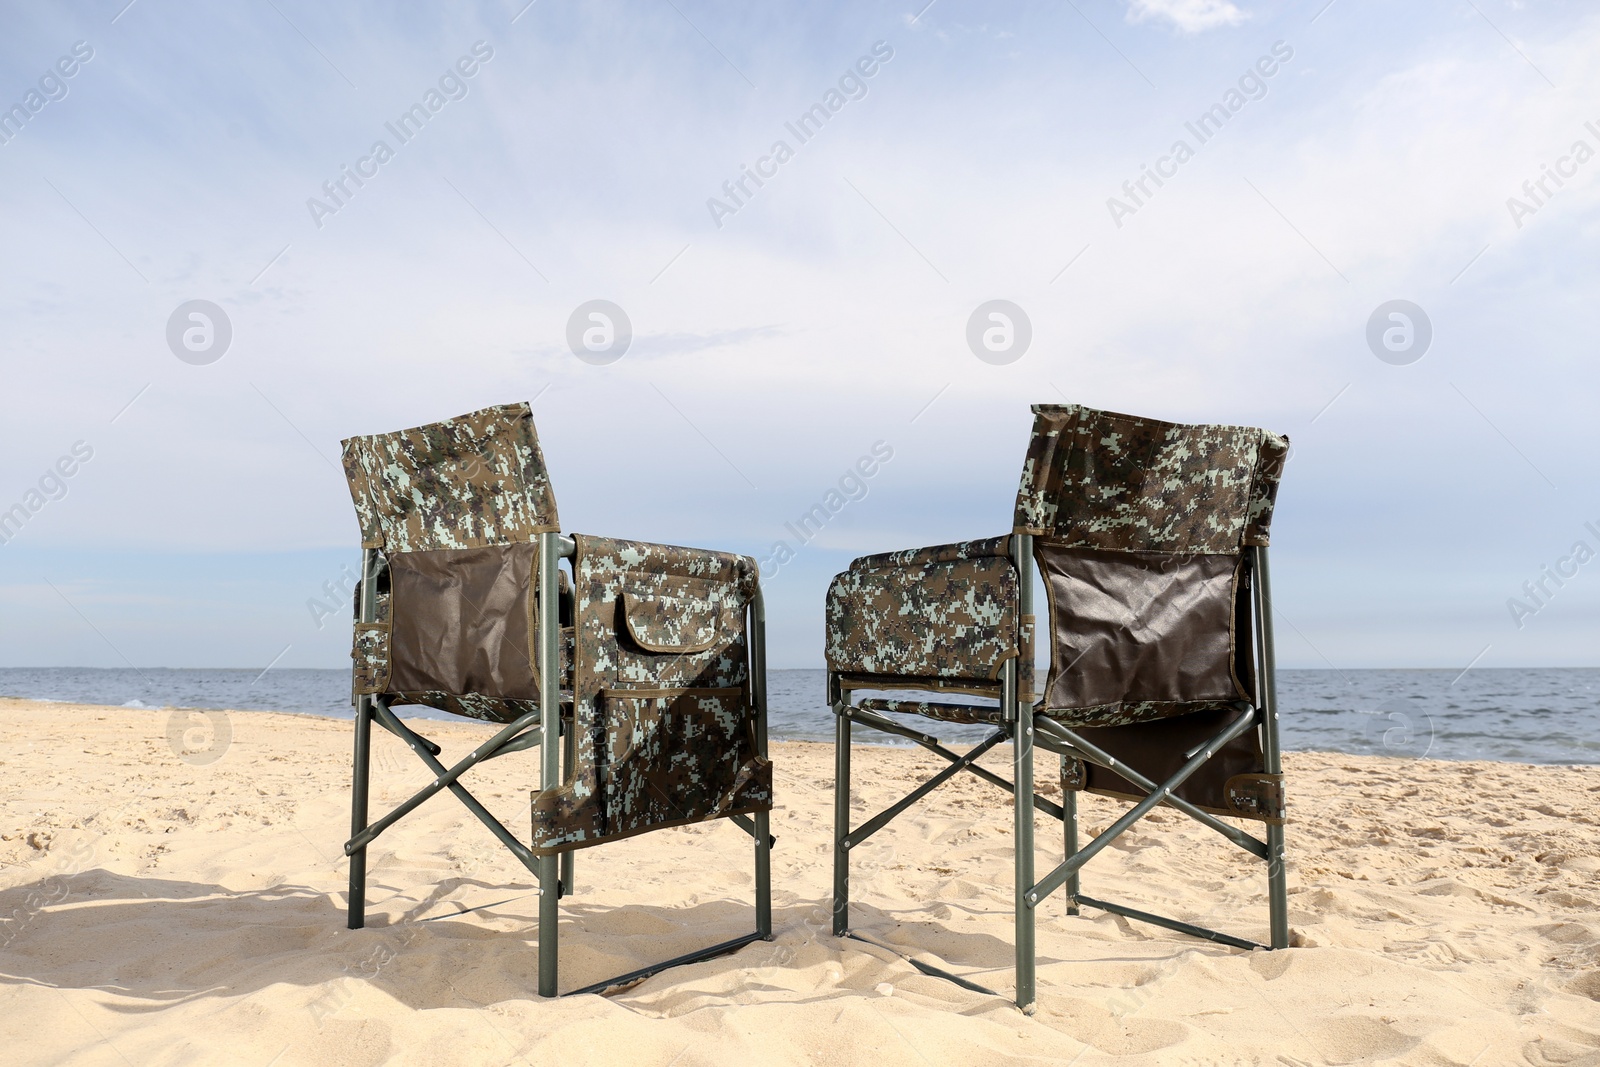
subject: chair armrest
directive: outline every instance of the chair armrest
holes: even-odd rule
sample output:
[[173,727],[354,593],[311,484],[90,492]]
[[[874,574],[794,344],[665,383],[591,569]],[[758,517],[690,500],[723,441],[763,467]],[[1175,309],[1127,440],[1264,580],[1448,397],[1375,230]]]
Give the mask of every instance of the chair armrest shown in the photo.
[[1021,644],[1032,646],[1020,613],[1019,576],[1007,553],[1009,537],[1001,537],[863,557],[834,579],[826,600],[826,651],[829,670],[842,673],[966,682],[995,682],[1007,660],[1018,657]]
[[747,684],[745,610],[758,589],[758,565],[752,558],[726,552],[577,535],[578,553],[574,564],[578,671],[591,677],[594,686],[727,687]]
[[851,564],[850,570],[873,570],[902,569],[932,564],[996,558],[1009,559],[1010,535],[1002,535],[997,537],[872,555],[857,558]]
[[749,606],[759,587],[755,560],[729,553],[577,535],[573,565],[576,604],[574,694],[575,758],[562,785],[533,795],[533,851],[541,856],[667,826],[771,810],[771,764],[761,753],[760,708],[751,702]]

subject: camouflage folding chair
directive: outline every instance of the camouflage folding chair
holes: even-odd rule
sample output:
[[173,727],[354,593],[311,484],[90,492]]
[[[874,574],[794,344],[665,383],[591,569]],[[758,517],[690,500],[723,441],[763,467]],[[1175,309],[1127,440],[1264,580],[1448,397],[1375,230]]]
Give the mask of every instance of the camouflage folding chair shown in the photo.
[[[1037,405],[1011,536],[862,558],[834,579],[827,598],[828,694],[837,716],[833,933],[849,937],[849,852],[943,782],[964,770],[1014,794],[1016,1003],[1029,1012],[1035,999],[1035,916],[1040,903],[1065,885],[1069,915],[1086,905],[1230,946],[1263,949],[1255,942],[1087,896],[1080,891],[1080,871],[1087,862],[1159,803],[1179,810],[1267,864],[1271,948],[1288,946],[1283,827],[1284,799],[1274,693],[1274,657],[1267,552],[1269,526],[1288,441],[1255,428],[1174,424],[1067,405]],[[857,724],[904,737],[946,759],[950,765],[861,827],[850,828],[850,745]],[[886,713],[915,713],[930,719],[990,726],[990,736],[962,756]],[[1132,807],[1094,840],[1079,846],[1076,795],[1085,790],[1134,802]],[[1051,667],[1040,698],[1033,690],[1033,565],[1037,561],[1047,592]],[[1034,811],[1063,821],[1065,862],[1034,881]],[[1062,805],[1034,793],[1034,744],[1061,756]],[[883,698],[854,699],[861,691],[917,690],[996,698],[996,706]],[[1012,744],[1014,782],[974,762],[1004,740]],[[1219,814],[1265,822],[1265,841],[1221,820]],[[917,968],[986,992],[981,986],[915,960]]]
[[[578,535],[564,538],[528,404],[491,407],[438,424],[344,441],[343,459],[362,532],[363,562],[353,646],[356,717],[348,927],[364,926],[367,849],[378,836],[435,794],[448,789],[536,876],[539,887],[539,995],[556,996],[558,899],[573,890],[573,851],[664,827],[729,817],[755,838],[756,931],[574,992],[599,992],[673,966],[704,960],[770,936],[771,767],[766,757],[764,616],[756,563],[746,556]],[[460,778],[480,762],[541,745],[539,789],[531,794],[531,838],[524,844],[467,791]],[[368,823],[369,743],[372,722],[404,740],[435,777],[425,788],[381,818]],[[439,760],[440,749],[395,716],[392,708],[411,703],[505,725],[448,769]],[[570,559],[574,583],[558,564]]]

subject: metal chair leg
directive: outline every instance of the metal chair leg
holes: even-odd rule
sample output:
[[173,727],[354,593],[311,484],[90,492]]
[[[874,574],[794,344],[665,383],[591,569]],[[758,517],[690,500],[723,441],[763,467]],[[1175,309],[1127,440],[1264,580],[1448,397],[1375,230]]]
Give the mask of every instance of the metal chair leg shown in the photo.
[[[1287,899],[1285,828],[1280,824],[1267,824],[1266,831],[1269,902],[1270,944],[1271,949],[1284,949],[1289,947],[1289,929]],[[1276,709],[1270,704],[1263,711],[1264,748],[1268,773],[1281,774],[1281,758],[1279,750]]]
[[[367,827],[368,813],[371,721],[370,696],[361,696],[358,700],[355,723],[351,817],[351,836],[354,837]],[[348,930],[364,928],[367,848],[363,846],[350,855],[347,926]]]
[[[560,896],[564,897],[573,895],[575,891],[575,850],[561,853],[559,876],[561,889]],[[576,759],[576,729],[568,729],[562,741],[562,781],[572,774]]]
[[[1278,714],[1276,703],[1275,648],[1268,550],[1264,545],[1252,548],[1252,558],[1258,676],[1257,704],[1261,721],[1264,767],[1267,774],[1282,775]],[[1289,947],[1284,830],[1282,825],[1268,824],[1266,829],[1269,900],[1270,946],[1275,950]]]
[[755,891],[756,931],[763,940],[772,940],[771,881],[771,852],[770,817],[768,812],[762,811],[754,814],[755,834]]
[[1267,830],[1268,844],[1272,857],[1268,862],[1270,932],[1270,946],[1274,949],[1283,949],[1289,947],[1289,936],[1284,839],[1284,831],[1282,826],[1269,826]]
[[[1016,1004],[1026,1014],[1033,1014],[1036,996],[1036,905],[1029,900],[1034,883],[1034,817],[1035,809],[1033,692],[1019,692],[1022,676],[1020,658],[1008,660],[1001,675],[1001,708],[1013,727],[1015,842],[1015,880]],[[1019,576],[1018,621],[1030,624],[1033,616],[1033,537],[1014,533],[1007,548]],[[1031,643],[1023,645],[1027,655],[1032,655]]]
[[[545,740],[540,755],[540,791],[556,788],[560,781],[560,639],[558,600],[559,562],[558,533],[540,533],[537,586],[541,723]],[[555,997],[558,990],[558,947],[560,856],[544,855],[537,858],[536,865],[540,892],[538,946],[538,992],[541,997]],[[574,728],[578,720],[578,709],[574,707]]]
[[[845,843],[850,831],[850,757],[852,725],[848,716],[838,713],[840,709],[836,702],[836,747],[835,820],[833,850],[834,873],[832,911],[832,927],[834,936],[844,936],[848,931],[849,857]],[[835,699],[841,704],[844,698],[840,696]]]
[[[1077,791],[1064,789],[1062,803],[1063,817],[1064,859],[1070,859],[1078,850],[1079,833]],[[1080,873],[1075,871],[1066,883],[1067,908],[1065,913],[1070,916],[1081,914],[1077,900],[1080,890]],[[1061,760],[1063,780],[1068,757],[1062,755]]]
[[538,992],[541,997],[553,997],[557,995],[557,979],[559,904],[557,886],[559,878],[559,857],[552,855],[538,857],[538,881],[540,889],[538,932]]
[[[361,695],[357,700],[355,719],[351,816],[351,838],[355,837],[367,828],[370,772],[370,751],[373,696]],[[367,850],[364,846],[350,854],[349,885],[347,903],[347,929],[364,928]],[[377,616],[378,552],[371,547],[362,550],[362,576],[356,592],[358,617],[361,622],[370,624]]]
[[1032,1014],[1036,997],[1036,910],[1026,897],[1034,882],[1034,776],[1033,769],[1034,729],[1031,711],[1020,708],[1016,699],[1016,665],[1014,660],[1006,666],[1002,688],[1002,707],[1009,709],[1013,717],[1015,845],[1015,892],[1016,1004],[1024,1013]]
[[[768,699],[767,682],[765,614],[764,599],[758,582],[749,608],[751,693],[754,715],[756,754],[764,760],[769,756],[767,729]],[[753,819],[754,843],[756,932],[764,940],[772,940],[771,891],[771,856],[770,813],[764,810],[755,813]]]

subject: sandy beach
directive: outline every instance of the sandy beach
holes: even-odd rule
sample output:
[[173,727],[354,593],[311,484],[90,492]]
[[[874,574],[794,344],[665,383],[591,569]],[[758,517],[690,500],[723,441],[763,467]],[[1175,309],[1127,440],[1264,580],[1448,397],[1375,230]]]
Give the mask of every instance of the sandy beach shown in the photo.
[[[75,1065],[580,1063],[669,1065],[1074,1063],[1269,1064],[1600,1064],[1600,769],[1290,753],[1289,888],[1294,950],[1268,954],[1225,949],[1095,912],[1068,918],[1060,896],[1041,909],[1038,1014],[918,973],[900,954],[932,961],[1005,994],[1011,989],[1010,806],[1004,794],[967,775],[943,787],[855,854],[853,927],[897,952],[831,937],[827,925],[832,768],[828,745],[775,743],[774,942],[657,976],[618,994],[542,1001],[533,994],[536,899],[531,878],[451,797],[437,797],[372,848],[369,929],[344,929],[350,724],[334,720],[253,711],[218,715],[219,735],[179,712],[0,701],[0,1030],[6,1063]],[[744,932],[752,924],[749,838],[722,823],[664,831],[578,854],[577,893],[563,902],[562,986],[569,989]],[[1259,868],[1186,819],[1159,812],[1089,866],[1085,891],[1258,938],[1266,933],[1265,882]],[[857,748],[857,821],[882,807],[935,767],[916,749]],[[536,752],[491,761],[475,778],[475,793],[513,829],[523,829]],[[408,796],[427,774],[395,738],[375,730],[374,813]],[[428,723],[450,760],[492,731],[475,723]],[[1059,823],[1039,818],[1040,870],[1060,859]],[[1103,828],[1123,805],[1088,797],[1084,829]]]

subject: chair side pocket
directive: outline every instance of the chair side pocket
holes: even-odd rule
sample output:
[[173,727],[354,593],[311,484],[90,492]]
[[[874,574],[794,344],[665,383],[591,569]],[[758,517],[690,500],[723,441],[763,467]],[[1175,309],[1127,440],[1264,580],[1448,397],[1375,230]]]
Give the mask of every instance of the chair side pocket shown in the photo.
[[686,824],[771,807],[771,766],[756,755],[753,714],[742,688],[685,688],[677,689],[603,689],[601,703],[606,730],[605,761],[602,778],[606,806],[605,837],[626,836],[661,827]]
[[354,664],[353,675],[353,693],[358,696],[383,693],[388,689],[391,668],[389,623],[356,623],[354,629],[351,655]]

